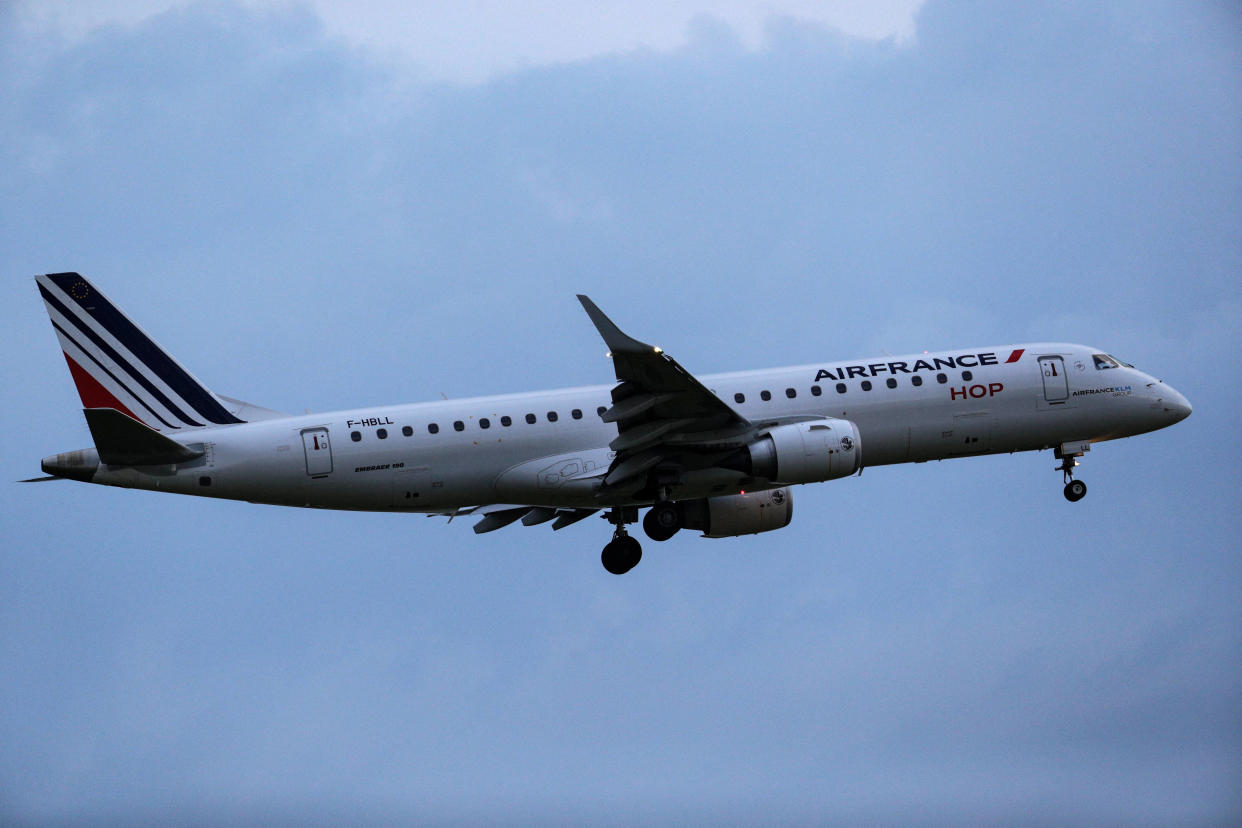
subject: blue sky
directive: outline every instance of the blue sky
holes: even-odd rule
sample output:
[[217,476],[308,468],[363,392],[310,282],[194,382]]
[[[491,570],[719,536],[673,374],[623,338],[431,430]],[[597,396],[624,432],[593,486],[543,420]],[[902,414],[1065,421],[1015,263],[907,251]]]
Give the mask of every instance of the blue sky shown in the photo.
[[1047,453],[871,469],[861,477],[798,489],[792,526],[748,539],[649,542],[642,566],[618,579],[598,566],[606,528],[591,520],[554,534],[542,527],[474,536],[467,522],[388,515],[322,513],[60,484],[5,486],[0,515],[0,818],[5,822],[152,820],[505,822],[1223,823],[1242,820],[1242,558],[1234,359],[1242,314],[1242,15],[1225,3],[892,4],[880,18],[818,15],[795,4],[681,3],[676,14],[638,5],[620,30],[579,15],[546,25],[450,20],[390,21],[371,3],[351,22],[329,4],[109,3],[98,18],[72,3],[0,7],[0,242],[6,409],[14,413],[0,481],[37,475],[39,458],[91,442],[30,275],[72,269],[86,273],[214,390],[287,411],[319,410],[610,381],[603,347],[572,295],[587,292],[627,330],[701,373],[1034,339],[1091,342],[1172,383],[1196,405],[1193,417],[1169,430],[1098,447],[1083,460],[1089,498],[1069,505]]

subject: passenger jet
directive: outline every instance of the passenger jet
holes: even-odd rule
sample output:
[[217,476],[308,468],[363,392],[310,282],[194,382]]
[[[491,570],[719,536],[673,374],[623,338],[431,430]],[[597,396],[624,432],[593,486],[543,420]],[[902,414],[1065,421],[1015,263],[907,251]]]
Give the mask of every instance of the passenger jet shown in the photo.
[[793,486],[844,478],[870,466],[1051,449],[1063,474],[1065,498],[1074,503],[1086,494],[1086,485],[1073,476],[1078,460],[1095,443],[1162,429],[1190,416],[1191,404],[1175,389],[1098,348],[1062,343],[1013,344],[695,377],[664,351],[626,335],[586,296],[577,297],[610,351],[616,384],[291,416],[211,392],[91,284],[76,272],[35,277],[84,408],[94,447],[49,456],[41,462],[47,480],[61,478],[120,487],[314,508],[478,516],[474,532],[489,532],[519,521],[527,527],[549,522],[556,531],[599,512],[613,527],[600,557],[608,573],[623,574],[640,562],[641,546],[626,530],[644,509],[643,530],[652,540],[665,541],[684,528],[716,538],[772,531],[790,524]]

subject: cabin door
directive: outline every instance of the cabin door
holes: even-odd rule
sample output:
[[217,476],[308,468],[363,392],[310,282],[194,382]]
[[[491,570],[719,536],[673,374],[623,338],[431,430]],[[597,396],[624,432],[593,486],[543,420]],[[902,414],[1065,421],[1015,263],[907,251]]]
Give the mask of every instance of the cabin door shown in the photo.
[[333,470],[333,461],[327,428],[313,428],[302,431],[307,474],[312,477],[321,477],[330,474]]
[[1045,400],[1049,403],[1063,403],[1069,398],[1068,385],[1063,358],[1059,356],[1041,356],[1038,361],[1042,372]]

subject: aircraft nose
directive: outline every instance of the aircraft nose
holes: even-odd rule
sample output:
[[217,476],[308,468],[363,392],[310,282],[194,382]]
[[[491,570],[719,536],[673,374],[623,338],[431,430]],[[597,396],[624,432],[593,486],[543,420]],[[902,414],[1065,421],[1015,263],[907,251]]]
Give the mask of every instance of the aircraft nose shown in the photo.
[[1174,422],[1178,422],[1187,418],[1192,412],[1192,407],[1188,400],[1179,392],[1169,386],[1165,386],[1162,399],[1164,411],[1172,416]]

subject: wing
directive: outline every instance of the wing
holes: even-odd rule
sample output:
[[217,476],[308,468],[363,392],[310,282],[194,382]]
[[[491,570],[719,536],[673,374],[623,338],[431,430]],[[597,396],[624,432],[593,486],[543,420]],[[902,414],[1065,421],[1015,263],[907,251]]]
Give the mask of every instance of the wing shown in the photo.
[[[609,348],[618,383],[611,391],[612,404],[601,416],[605,422],[617,423],[618,435],[608,446],[615,454],[596,496],[601,508],[654,500],[663,488],[674,489],[686,473],[708,469],[737,468],[729,464],[730,457],[777,425],[821,418],[813,415],[796,415],[751,422],[710,391],[663,350],[630,337],[620,330],[587,296],[577,297]],[[480,533],[493,531],[516,522],[531,526],[553,521],[553,529],[560,529],[598,512],[590,508],[555,508],[515,504],[486,504],[443,513],[449,517],[470,515],[482,517],[473,528]]]
[[751,423],[713,393],[662,350],[624,334],[587,296],[577,297],[609,348],[618,383],[611,392],[613,404],[602,416],[604,421],[617,423],[618,435],[609,445],[617,453],[604,480],[600,500],[605,502],[622,495],[654,494],[658,487],[675,486],[685,472],[710,467],[754,438],[765,424]]

